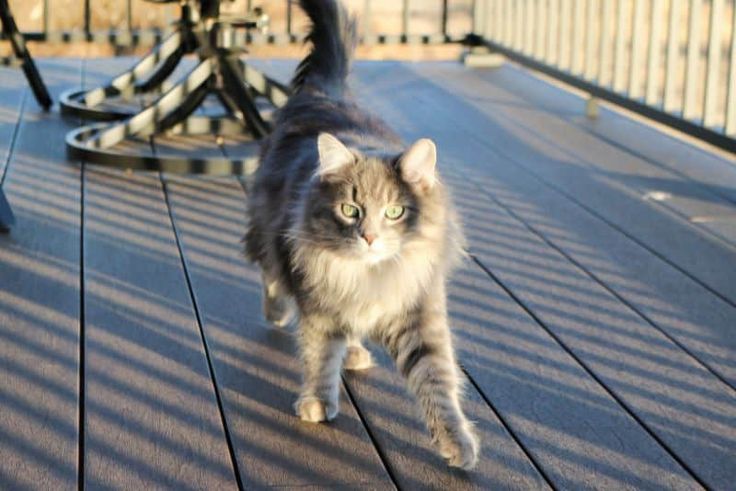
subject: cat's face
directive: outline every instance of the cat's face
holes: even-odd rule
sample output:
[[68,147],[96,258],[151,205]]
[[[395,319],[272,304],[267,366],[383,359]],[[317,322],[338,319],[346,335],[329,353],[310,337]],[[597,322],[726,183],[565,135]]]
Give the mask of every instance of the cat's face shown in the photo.
[[303,239],[311,241],[344,257],[371,264],[376,264],[399,256],[403,246],[417,236],[420,215],[424,212],[421,200],[434,183],[435,152],[433,144],[427,140],[420,141],[418,149],[410,149],[398,158],[387,159],[360,156],[348,151],[335,137],[320,135],[320,167],[309,196],[301,234]]

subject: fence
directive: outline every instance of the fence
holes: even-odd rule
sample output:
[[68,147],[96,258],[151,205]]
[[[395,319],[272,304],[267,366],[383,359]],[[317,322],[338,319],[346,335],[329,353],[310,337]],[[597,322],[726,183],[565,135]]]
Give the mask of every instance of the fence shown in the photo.
[[476,0],[474,16],[474,32],[482,43],[522,64],[541,71],[603,99],[608,100],[736,153],[736,9],[733,1],[713,0]]
[[[168,25],[178,18],[178,2],[157,5],[143,0],[38,0],[34,2],[15,0],[10,3],[21,29],[29,40],[52,42],[70,42],[81,41],[111,43],[122,46],[154,44],[160,40]],[[472,27],[473,0],[347,0],[348,7],[360,17],[361,42],[371,44],[433,44],[462,41]],[[266,33],[252,33],[248,41],[254,44],[284,44],[302,41],[306,19],[294,0],[222,0],[221,9],[225,14],[245,14],[260,5],[271,20]]]
[[[429,44],[468,41],[483,44],[530,68],[543,72],[598,97],[615,103],[736,153],[736,0],[344,0],[360,19],[361,41],[367,44]],[[10,2],[21,28],[28,39],[49,42],[93,41],[125,46],[154,44],[162,39],[167,26],[179,16],[177,3],[156,5],[140,0],[38,0],[34,2],[16,0]],[[287,44],[301,41],[305,19],[292,0],[235,0],[222,2],[223,11],[233,14],[249,12],[254,6],[262,5],[270,18],[269,32],[248,34],[248,42],[255,44]]]

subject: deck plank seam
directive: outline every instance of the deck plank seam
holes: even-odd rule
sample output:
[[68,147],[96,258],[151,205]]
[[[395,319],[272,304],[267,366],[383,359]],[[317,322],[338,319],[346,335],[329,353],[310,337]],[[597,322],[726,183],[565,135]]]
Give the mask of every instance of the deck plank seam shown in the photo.
[[400,490],[401,488],[398,483],[398,480],[393,469],[390,464],[389,460],[381,448],[374,434],[354,396],[350,386],[343,373],[341,376],[342,384],[351,403],[355,409],[356,413],[364,428],[389,478],[394,486],[394,489]]
[[85,222],[84,218],[85,208],[85,186],[86,164],[80,161],[80,245],[79,278],[80,298],[79,323],[79,408],[78,435],[78,491],[84,491],[85,437],[84,425],[85,419],[85,377],[84,377],[86,365],[85,360],[85,321],[85,270],[84,266],[85,262],[84,246],[85,236]]
[[[86,161],[80,160],[80,221],[79,228],[80,234],[79,243],[80,247],[79,264],[79,282],[80,294],[79,317],[79,373],[78,380],[79,388],[78,403],[79,407],[78,426],[78,451],[77,462],[78,479],[77,486],[79,491],[84,491],[85,487],[85,420],[86,416],[85,407],[86,392],[85,387],[85,372],[86,368],[85,357],[86,322],[85,311],[86,306],[85,297],[85,250],[84,246],[85,240],[85,191]],[[86,87],[87,71],[87,58],[82,58],[80,66],[80,82],[82,88]],[[85,120],[81,118],[77,121],[80,126],[85,124]]]
[[514,163],[520,169],[543,185],[549,188],[579,207],[589,214],[601,221],[668,265],[684,275],[718,298],[732,307],[736,308],[736,302],[730,299],[720,292],[661,253],[621,227],[612,222],[565,191],[528,168],[518,158],[500,149],[489,146],[482,139],[472,136],[476,141],[482,144],[492,152]]
[[[543,467],[538,461],[532,452],[527,447],[499,410],[495,406],[479,385],[474,379],[472,375],[461,365],[461,369],[470,383],[475,389],[483,400],[500,422],[502,426],[528,459],[533,467],[542,477],[549,487],[553,490],[557,491],[558,487],[554,483]],[[472,261],[475,261],[474,256]]]
[[676,462],[697,482],[705,489],[710,489],[703,479],[658,436],[615,391],[608,386],[575,352],[540,319],[527,304],[508,287],[476,256],[471,253],[472,260],[522,308],[579,366],[611,397],[622,407],[625,412]]
[[28,89],[24,89],[22,92],[21,101],[18,108],[18,117],[12,133],[8,148],[5,164],[2,169],[2,173],[0,176],[0,188],[3,185],[8,174],[8,170],[13,159],[17,139],[22,122],[25,110],[27,97],[28,97]]
[[601,286],[618,300],[683,351],[700,366],[710,373],[736,393],[736,387],[707,362],[702,360],[686,346],[671,335],[656,322],[612,288],[595,274],[548,238],[544,233],[540,232],[532,225],[510,208],[503,204],[489,193],[483,190],[481,186],[475,181],[471,180],[472,184],[482,193],[490,199],[498,206],[504,210],[533,234],[538,237],[551,248],[563,256],[574,266]]
[[[244,486],[226,416],[216,377],[209,346],[205,333],[198,303],[194,290],[186,259],[170,202],[167,184],[162,173],[157,172],[160,181],[169,219],[171,224],[179,257],[181,264],[200,336],[202,342],[210,379],[212,383],[219,415],[222,424],[233,472],[239,491],[244,491]],[[152,148],[155,153],[155,143],[152,136],[149,140]]]
[[[669,216],[676,222],[680,224],[685,228],[691,229],[709,237],[711,240],[716,241],[729,250],[736,251],[736,243],[732,240],[719,234],[699,223],[693,222],[686,213],[671,206],[665,201],[650,201],[652,208],[658,210],[664,214]],[[525,124],[518,122],[511,122],[509,123],[529,134],[533,134],[539,139],[548,145],[552,146],[567,156],[584,164],[586,172],[598,173],[598,169],[592,165],[590,159],[578,154],[573,146],[568,144],[562,144],[557,140],[538,133],[532,128]],[[724,199],[713,194],[701,183],[693,182],[702,191],[711,195],[712,198]],[[625,188],[630,191],[641,192],[642,190],[636,186],[632,186]],[[558,116],[551,116],[564,123],[570,124],[564,119]],[[723,205],[732,203],[726,199]],[[598,139],[597,135],[591,135]],[[572,126],[577,127],[574,123]]]
[[[554,117],[583,131],[596,138],[601,140],[630,155],[645,161],[658,168],[672,173],[697,185],[706,192],[732,203],[736,204],[736,199],[712,189],[684,173],[678,170],[630,148],[615,140],[604,135],[589,127],[578,122],[554,115]],[[717,153],[693,144],[677,136],[664,131],[655,125],[640,121],[631,117],[626,109],[617,106],[604,100],[599,100],[600,104],[606,106],[607,110],[619,116],[636,125],[640,125],[679,144],[687,147],[711,158],[720,161],[725,165],[730,164],[727,160]],[[514,64],[514,68],[537,81],[544,83],[555,89],[562,89],[571,96],[579,99],[582,104],[585,102],[579,93],[573,88],[563,82],[554,83],[519,65]],[[682,133],[677,131],[678,135]]]
[[[671,173],[696,186],[706,193],[723,200],[736,205],[736,199],[709,186],[691,177],[687,174],[677,169],[672,168],[661,162],[657,161],[650,157],[633,149],[625,147],[623,144],[604,135],[597,133],[593,130],[581,125],[578,123],[572,123],[577,127],[592,136],[612,146],[621,151],[646,162],[655,167],[664,171]],[[570,123],[571,122],[563,119],[563,121]],[[698,150],[704,151],[702,148]]]
[[[732,307],[736,309],[736,302],[735,302],[688,271],[663,254],[639,239],[621,227],[611,221],[555,185],[549,182],[521,164],[517,160],[506,155],[506,157],[513,161],[528,174],[569,200],[588,213],[601,221],[653,255],[690,279],[712,294]],[[504,153],[499,151],[499,155]]]
[[[549,188],[578,206],[613,229],[617,231],[636,244],[689,278],[709,292],[732,307],[736,308],[736,301],[731,300],[727,296],[683,268],[667,257],[622,228],[604,217],[557,186],[535,172],[527,166],[518,158],[512,154],[501,149],[490,145],[483,139],[472,133],[468,133],[474,140],[492,152],[516,164],[518,168],[535,179],[543,185]],[[693,230],[700,232],[701,228],[694,228],[692,223],[684,223]],[[520,124],[515,125],[529,132],[527,127]],[[463,122],[455,119],[456,124],[463,126]],[[467,103],[463,97],[459,96],[460,100]]]

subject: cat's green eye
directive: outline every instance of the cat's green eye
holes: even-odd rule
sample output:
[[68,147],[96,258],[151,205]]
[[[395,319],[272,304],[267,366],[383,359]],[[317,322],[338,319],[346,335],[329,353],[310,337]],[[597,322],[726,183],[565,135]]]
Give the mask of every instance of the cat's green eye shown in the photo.
[[341,205],[341,211],[346,217],[351,218],[355,218],[359,216],[359,209],[355,206],[346,203]]
[[385,212],[385,216],[389,219],[396,220],[402,216],[404,212],[404,206],[392,205],[387,208]]

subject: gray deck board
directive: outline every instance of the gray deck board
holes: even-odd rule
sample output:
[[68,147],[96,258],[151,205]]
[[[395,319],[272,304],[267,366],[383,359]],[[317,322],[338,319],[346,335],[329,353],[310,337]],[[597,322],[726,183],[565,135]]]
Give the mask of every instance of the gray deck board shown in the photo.
[[[732,223],[727,221],[699,224],[691,223],[687,218],[692,216],[709,215],[709,207],[716,203],[720,213],[733,213],[733,206],[707,189],[672,174],[655,182],[651,188],[669,191],[680,202],[689,201],[690,212],[674,209],[667,201],[662,203],[641,199],[650,187],[645,185],[646,173],[665,172],[642,159],[627,155],[602,141],[588,140],[583,131],[569,124],[560,129],[560,120],[547,114],[549,110],[534,111],[535,93],[515,93],[515,88],[485,82],[479,77],[467,77],[461,85],[449,75],[442,83],[455,94],[462,94],[501,131],[482,136],[504,155],[512,155],[517,163],[576,200],[707,285],[736,305],[736,269],[722,266],[736,261],[736,248],[721,236],[713,235],[714,227],[731,238]],[[619,159],[626,161],[628,167],[619,166]],[[498,140],[498,134],[514,137]],[[454,74],[459,73],[449,65]]]
[[[736,177],[736,166],[712,153],[707,161],[710,178],[703,182],[695,176],[703,173],[694,171],[700,164],[700,158],[696,162],[668,157],[666,152],[656,160],[643,157],[604,136],[609,122],[625,119],[608,111],[590,127],[600,122],[601,129],[589,131],[584,122],[588,121],[580,111],[581,101],[571,94],[518,73],[518,69],[507,67],[495,72],[477,72],[478,77],[466,77],[463,93],[467,96],[480,88],[481,97],[507,102],[503,112],[509,120],[532,131],[544,128],[544,133],[537,133],[559,151],[548,154],[568,163],[579,165],[603,183],[626,194],[640,197],[653,190],[672,194],[670,198],[662,202],[648,201],[649,205],[688,222],[694,217],[734,217],[734,202],[729,199],[728,186],[714,187],[711,179],[716,177],[732,185]],[[703,234],[718,238],[733,246],[736,240],[736,228],[732,220],[715,220],[691,223]],[[662,135],[658,140],[659,146],[673,154],[674,139]],[[456,67],[446,67],[442,81],[452,77]],[[640,135],[633,139],[634,130],[627,134],[629,140],[640,141],[647,139]],[[427,66],[431,72],[437,73],[436,69]],[[474,80],[483,80],[484,84],[477,84]],[[721,162],[717,168],[715,161]]]
[[174,217],[211,356],[236,457],[244,486],[249,489],[270,486],[294,487],[301,486],[385,489],[393,485],[350,401],[342,394],[340,418],[327,425],[314,425],[300,422],[293,414],[292,405],[298,393],[299,381],[298,361],[294,354],[294,341],[289,333],[268,328],[261,319],[259,275],[242,257],[241,240],[245,225],[245,197],[241,186],[233,178],[217,181],[169,176],[167,187]]
[[[505,139],[489,131],[483,130],[483,137],[496,153],[476,168],[486,171],[514,190],[503,190],[491,180],[479,177],[478,184],[499,202],[522,218],[524,222],[593,274],[608,287],[690,351],[736,388],[736,338],[732,335],[736,308],[716,296],[686,275],[640,246],[535,177],[524,169],[526,155],[516,151],[520,146],[511,139]],[[458,123],[471,128],[480,124],[488,128],[493,124],[479,115],[470,114],[466,121]],[[416,68],[428,78],[437,72]],[[456,87],[459,96],[468,101],[469,96]],[[465,76],[472,79],[477,75],[468,71]],[[536,162],[546,157],[540,153]],[[468,82],[469,89],[476,88]]]
[[[85,484],[93,488],[142,488],[161,487],[183,489],[233,489],[237,486],[202,342],[161,184],[157,174],[147,173],[127,174],[121,171],[86,165],[84,186],[85,406]],[[95,64],[85,75],[86,87],[94,87],[131,65],[129,58],[118,58]],[[150,151],[149,143],[132,141],[120,145],[130,151]]]
[[[80,183],[78,166],[58,164],[64,154],[63,134],[72,127],[59,119],[58,112],[44,113],[31,100],[26,106],[3,188],[19,221],[9,234],[0,235],[0,379],[0,487],[6,489],[77,489],[78,408],[80,301],[79,269],[80,253]],[[80,82],[80,62],[73,60],[55,60],[39,62],[39,67],[52,94],[57,97],[59,90]],[[16,87],[19,100],[24,86],[13,76],[2,80],[7,88]]]
[[120,171],[88,169],[85,173],[84,217],[85,328],[85,483],[92,488],[122,488],[233,489],[237,487],[200,335],[160,182],[155,175],[125,175]]
[[[576,321],[580,318],[592,324],[607,319],[609,309],[635,325],[636,318],[621,312],[619,301],[599,295],[586,299],[585,292],[592,287],[564,258],[558,259],[546,244],[537,244],[522,226],[484,202],[480,193],[472,188],[473,175],[464,175],[465,163],[471,159],[481,160],[488,150],[464,136],[457,122],[449,119],[449,112],[458,110],[448,103],[448,113],[443,112],[423,97],[426,83],[397,67],[387,71],[386,66],[362,65],[355,70],[360,84],[356,91],[410,140],[429,135],[436,139],[445,171],[445,179],[452,184],[468,233],[471,252],[484,261],[519,295],[529,292],[543,299],[533,310],[536,315],[559,305],[570,312],[557,312],[561,329],[573,332],[583,329]],[[509,422],[524,443],[535,450],[542,466],[562,488],[598,481],[605,482],[604,487],[628,486],[639,487],[659,486],[688,488],[694,484],[683,470],[638,423],[544,332],[540,336],[547,341],[548,350],[542,360],[565,360],[568,364],[563,374],[575,375],[561,378],[559,372],[537,381],[542,388],[563,381],[567,397],[530,393],[515,401],[503,400],[516,390],[512,384],[504,391],[494,392],[494,379],[486,369],[488,356],[469,367],[469,374],[480,384],[486,384],[486,395],[497,404],[502,415],[508,414]],[[525,337],[538,337],[540,329],[517,305],[507,300],[507,309],[526,319]],[[515,421],[520,401],[544,400],[546,395],[550,404],[532,405],[530,417]],[[614,469],[626,469],[627,473],[612,472],[609,463],[635,454],[639,466],[613,465]],[[459,345],[471,353],[478,351],[478,338],[470,337]],[[604,351],[608,346],[597,346],[593,337],[584,349]],[[567,458],[562,460],[553,450],[556,440]],[[490,334],[494,329],[482,329],[485,337],[504,336],[503,332]],[[581,410],[579,400],[597,401],[585,410]],[[459,298],[467,298],[478,286],[465,289]],[[545,441],[540,439],[546,427],[554,429]],[[512,366],[521,368],[526,362],[520,356]],[[473,303],[469,303],[458,315],[460,319]],[[543,366],[529,372],[545,374]],[[459,330],[459,339],[472,326]],[[652,472],[660,465],[668,472]],[[659,477],[673,481],[656,483]],[[582,466],[575,460],[576,456],[586,463]],[[493,295],[485,294],[480,298],[491,299]],[[506,294],[497,290],[496,294],[503,298]],[[492,313],[499,309],[485,307]],[[503,321],[490,325],[503,326]],[[513,345],[506,349],[514,353]],[[580,393],[579,399],[570,395]]]
[[[262,321],[258,272],[241,256],[245,198],[239,179],[166,176],[162,182],[156,173],[127,173],[86,165],[82,180],[78,165],[64,160],[63,134],[73,126],[39,110],[28,94],[21,71],[0,69],[0,156],[7,156],[20,112],[24,110],[4,186],[20,222],[0,243],[0,487],[11,489],[136,488],[241,488],[486,489],[582,489],[696,489],[700,482],[715,489],[729,489],[736,478],[736,343],[730,333],[736,322],[731,271],[716,270],[731,258],[732,231],[724,221],[692,225],[690,215],[729,213],[736,196],[736,172],[729,160],[692,147],[608,111],[595,123],[580,116],[579,99],[511,67],[493,72],[473,72],[454,64],[358,63],[355,72],[355,94],[409,139],[427,135],[438,141],[445,181],[454,189],[475,259],[466,261],[451,281],[449,304],[459,357],[468,381],[466,407],[484,442],[479,468],[469,473],[448,469],[434,451],[405,384],[386,355],[376,350],[379,366],[366,372],[345,374],[340,418],[330,424],[307,425],[292,415],[300,376],[292,332],[270,328]],[[127,142],[120,147],[132,151],[214,156],[254,152],[242,138],[169,137]],[[41,68],[54,93],[81,83],[80,62],[62,59],[42,62]],[[87,61],[84,77],[89,85],[98,84],[131,64],[132,58]],[[285,81],[296,61],[255,61],[254,65]],[[673,192],[668,203],[641,202],[640,194],[649,188]]]
[[394,106],[401,109],[391,116],[400,120],[396,124],[414,137],[427,132],[436,137],[447,168],[454,170],[453,180],[470,229],[471,250],[516,297],[650,429],[703,481],[714,487],[726,487],[734,478],[731,472],[736,439],[733,425],[736,407],[733,391],[586,275],[528,229],[473,184],[481,175],[490,195],[508,193],[507,183],[494,180],[493,161],[502,162],[483,138],[511,141],[510,134],[492,135],[501,131],[479,118],[472,118],[472,107],[454,103],[451,95],[398,69],[381,72],[373,67],[361,80],[363,87],[371,86],[375,92],[389,93]]
[[495,74],[478,74],[487,80],[493,79],[502,82],[507,88],[512,86],[530,93],[537,93],[532,100],[540,103],[554,112],[556,116],[589,132],[601,139],[636,157],[647,160],[650,164],[667,170],[681,177],[685,177],[698,184],[701,189],[736,202],[736,157],[725,153],[714,153],[697,147],[673,135],[666,135],[657,129],[619,113],[604,105],[601,109],[601,117],[594,119],[584,117],[581,110],[584,103],[578,95],[565,91],[560,91],[557,87],[544,83],[525,70],[502,70]]

